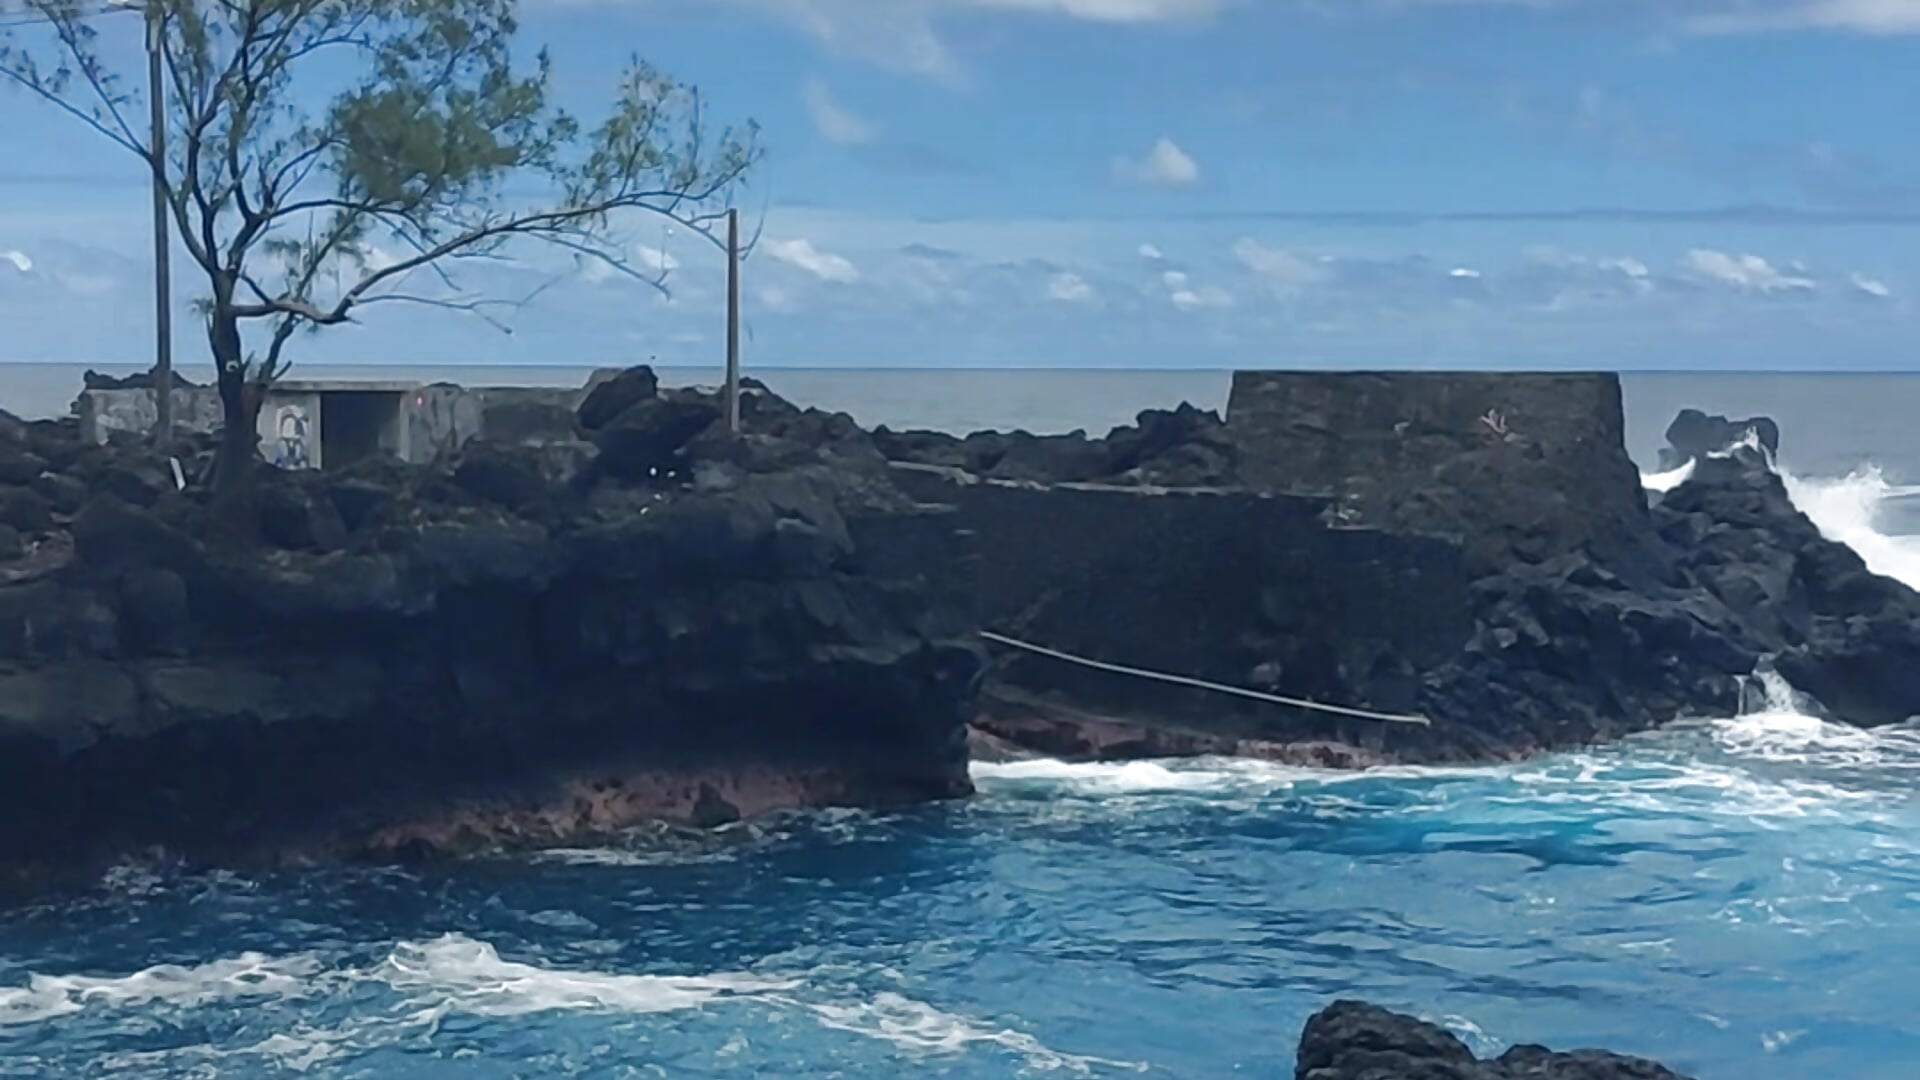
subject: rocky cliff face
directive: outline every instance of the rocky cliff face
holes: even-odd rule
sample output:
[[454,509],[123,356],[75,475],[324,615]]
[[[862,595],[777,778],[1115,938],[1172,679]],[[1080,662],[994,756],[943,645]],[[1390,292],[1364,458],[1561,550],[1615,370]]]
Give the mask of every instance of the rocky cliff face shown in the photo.
[[848,420],[800,410],[760,392],[747,400],[748,435],[736,440],[716,429],[717,402],[696,393],[660,393],[646,372],[600,386],[584,405],[577,439],[528,448],[478,444],[435,470],[372,465],[358,472],[262,475],[249,536],[230,540],[194,491],[134,449],[80,447],[68,427],[0,422],[0,518],[21,537],[16,552],[0,551],[0,873],[22,879],[154,846],[215,859],[428,855],[483,846],[557,843],[655,816],[709,823],[788,805],[893,803],[967,793],[965,734],[982,660],[975,644],[909,575],[879,571],[857,539],[916,509],[890,484],[882,458]]

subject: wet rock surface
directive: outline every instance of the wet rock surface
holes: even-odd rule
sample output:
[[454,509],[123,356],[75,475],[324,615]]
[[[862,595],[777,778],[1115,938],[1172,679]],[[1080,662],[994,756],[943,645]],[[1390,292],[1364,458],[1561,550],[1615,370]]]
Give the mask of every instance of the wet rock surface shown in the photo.
[[1777,458],[1781,432],[1776,422],[1767,416],[1733,420],[1721,415],[1711,415],[1697,409],[1685,409],[1678,414],[1665,434],[1669,445],[1659,451],[1659,465],[1662,472],[1678,468],[1690,462],[1724,454],[1743,446],[1757,453],[1763,451],[1767,459]]
[[1134,425],[1115,428],[1103,439],[1089,438],[1084,431],[1059,436],[982,431],[963,437],[927,431],[892,432],[883,427],[874,431],[873,442],[890,461],[956,468],[988,478],[1039,483],[1098,482],[1115,484],[1178,487],[1230,486],[1236,482],[1237,450],[1218,414],[1183,403],[1173,410],[1143,410]]
[[691,391],[661,395],[646,372],[604,383],[631,400],[590,428],[606,442],[529,446],[476,442],[433,469],[372,460],[338,473],[259,471],[242,523],[217,513],[196,484],[179,491],[164,464],[139,445],[79,446],[70,425],[25,425],[0,417],[0,441],[43,457],[56,472],[0,487],[0,508],[19,550],[0,545],[0,876],[25,883],[155,846],[211,861],[420,857],[487,847],[559,843],[649,817],[720,821],[793,804],[884,805],[967,793],[965,735],[983,656],[911,578],[874,572],[853,536],[914,507],[890,482],[882,457],[852,424],[756,393],[740,438],[713,431],[718,403]]
[[1736,617],[1732,635],[1746,647],[1766,657],[1794,687],[1810,695],[1836,719],[1868,726],[1900,723],[1920,714],[1920,594],[1898,580],[1872,573],[1852,548],[1823,538],[1814,524],[1794,505],[1782,479],[1761,460],[1736,456],[1700,460],[1689,479],[1664,496],[1654,509],[1655,524],[1677,553],[1678,566]]
[[1300,1038],[1295,1080],[1689,1080],[1655,1062],[1598,1050],[1553,1051],[1533,1045],[1515,1046],[1494,1059],[1481,1060],[1453,1034],[1435,1025],[1364,1003],[1341,1000],[1310,1018]]

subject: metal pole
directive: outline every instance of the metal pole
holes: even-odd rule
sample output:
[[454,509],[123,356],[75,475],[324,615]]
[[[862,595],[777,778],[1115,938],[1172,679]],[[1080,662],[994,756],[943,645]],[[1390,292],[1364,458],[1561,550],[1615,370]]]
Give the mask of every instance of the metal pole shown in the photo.
[[156,322],[154,385],[157,415],[154,438],[164,448],[171,446],[173,427],[169,242],[168,212],[165,178],[166,136],[162,73],[164,0],[147,0],[148,91],[150,112],[150,151],[152,163]]
[[726,392],[729,432],[737,434],[740,430],[739,298],[739,264],[738,209],[728,209],[728,268]]

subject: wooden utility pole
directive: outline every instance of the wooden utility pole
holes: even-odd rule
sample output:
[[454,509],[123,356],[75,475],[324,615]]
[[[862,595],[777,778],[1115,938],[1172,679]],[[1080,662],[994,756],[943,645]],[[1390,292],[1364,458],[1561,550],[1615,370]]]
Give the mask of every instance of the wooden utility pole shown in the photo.
[[146,0],[150,139],[156,304],[156,349],[153,384],[157,414],[153,439],[164,449],[171,447],[173,430],[170,279],[168,209],[165,177],[166,135],[162,69],[164,41],[164,0]]
[[738,434],[741,426],[739,332],[739,278],[740,260],[737,209],[729,209],[728,218],[727,356],[726,393],[728,428],[731,433]]

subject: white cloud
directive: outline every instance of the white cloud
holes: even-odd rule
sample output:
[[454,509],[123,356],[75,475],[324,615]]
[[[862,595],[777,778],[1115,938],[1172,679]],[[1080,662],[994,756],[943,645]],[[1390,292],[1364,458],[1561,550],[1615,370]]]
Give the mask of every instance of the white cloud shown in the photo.
[[1221,8],[1221,0],[957,0],[949,0],[949,6],[1014,10],[1067,16],[1086,20],[1125,23],[1154,22],[1201,18],[1215,14]]
[[673,272],[680,267],[679,260],[664,250],[640,243],[633,248],[633,255],[638,271],[656,276]]
[[767,243],[768,253],[774,258],[799,268],[827,281],[846,283],[857,280],[860,276],[856,267],[847,258],[818,250],[806,239],[779,240]]
[[1729,253],[1705,249],[1693,249],[1685,257],[1685,266],[1694,275],[1715,282],[1747,290],[1767,293],[1794,290],[1813,290],[1816,283],[1795,265],[1784,271],[1758,255]]
[[757,299],[770,310],[781,313],[791,313],[798,310],[798,305],[792,296],[786,290],[775,287],[761,287],[756,292]]
[[1461,267],[1456,267],[1450,271],[1450,276],[1457,279],[1477,280],[1483,277],[1480,271],[1471,268]]
[[1771,3],[1730,5],[1689,20],[1693,28],[1708,33],[1734,33],[1810,29],[1833,30],[1875,35],[1894,35],[1920,33],[1920,0],[1775,0]]
[[1165,257],[1161,249],[1150,243],[1142,243],[1138,249],[1138,254],[1144,259],[1151,261],[1162,261]]
[[1294,288],[1323,281],[1329,276],[1325,263],[1308,260],[1287,251],[1265,247],[1251,238],[1243,238],[1233,245],[1233,254],[1245,267],[1285,288]]
[[1161,279],[1168,292],[1168,299],[1176,307],[1184,311],[1190,311],[1205,308],[1222,308],[1232,306],[1233,296],[1219,287],[1194,285],[1189,274],[1175,269],[1162,272]]
[[[834,51],[889,68],[955,82],[963,79],[962,67],[942,37],[937,25],[947,17],[985,11],[1116,24],[1138,25],[1203,19],[1219,11],[1226,0],[732,0],[734,4],[757,9],[787,20]],[[682,0],[686,3],[708,4],[713,0]]]
[[1094,298],[1094,291],[1091,285],[1078,275],[1068,272],[1053,274],[1048,283],[1048,295],[1051,299],[1064,302],[1084,302]]
[[378,272],[396,265],[400,260],[397,255],[375,244],[365,244],[358,250],[358,258],[366,272]]
[[10,262],[20,273],[27,273],[32,271],[34,264],[32,259],[25,253],[16,249],[0,251],[0,260]]
[[114,291],[118,283],[117,279],[107,274],[91,273],[64,273],[57,276],[59,281],[68,291],[81,295],[88,296],[100,295]]
[[1185,187],[1197,183],[1200,177],[1200,169],[1195,160],[1169,138],[1162,137],[1143,159],[1135,160],[1122,157],[1113,161],[1114,174],[1123,179],[1152,186],[1171,187]]
[[823,138],[838,145],[862,145],[872,142],[876,136],[876,130],[869,122],[837,103],[823,80],[815,78],[807,81],[803,88],[803,99],[812,122]]
[[1227,292],[1217,287],[1205,286],[1197,288],[1179,288],[1172,291],[1168,299],[1178,308],[1184,311],[1191,311],[1206,308],[1225,308],[1233,305],[1233,297]]
[[1880,299],[1886,299],[1892,297],[1892,291],[1884,282],[1867,276],[1856,271],[1850,277],[1850,282],[1856,289],[1865,294]]

